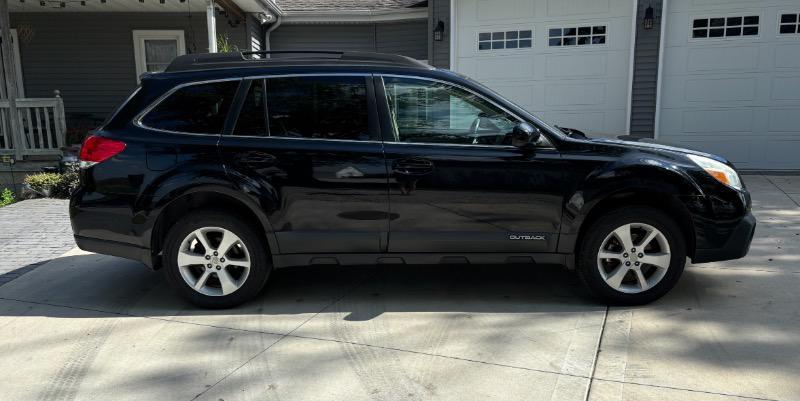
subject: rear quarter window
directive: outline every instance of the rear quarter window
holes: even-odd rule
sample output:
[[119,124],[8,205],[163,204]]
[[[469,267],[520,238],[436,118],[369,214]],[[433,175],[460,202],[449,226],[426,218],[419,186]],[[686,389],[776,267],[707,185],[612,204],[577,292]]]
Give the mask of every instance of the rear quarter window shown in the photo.
[[240,81],[228,81],[188,85],[175,91],[159,103],[141,119],[142,125],[151,128],[177,132],[200,134],[220,134],[223,128],[227,114],[233,101],[239,82]]

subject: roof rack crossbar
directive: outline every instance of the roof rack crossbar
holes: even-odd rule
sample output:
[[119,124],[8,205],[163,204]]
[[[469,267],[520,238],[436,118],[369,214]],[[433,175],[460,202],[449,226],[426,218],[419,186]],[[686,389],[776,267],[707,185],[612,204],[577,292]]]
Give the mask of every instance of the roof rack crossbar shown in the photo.
[[[343,62],[395,65],[422,68],[433,68],[423,62],[405,56],[389,54],[365,52],[319,50],[280,50],[278,51],[244,51],[240,52],[195,54],[180,56],[173,60],[167,68],[166,72],[197,70],[265,65],[278,62],[290,62],[294,60],[337,60]],[[295,55],[299,57],[281,57],[275,58],[267,57],[261,58],[249,57],[254,55],[263,56],[274,55]]]

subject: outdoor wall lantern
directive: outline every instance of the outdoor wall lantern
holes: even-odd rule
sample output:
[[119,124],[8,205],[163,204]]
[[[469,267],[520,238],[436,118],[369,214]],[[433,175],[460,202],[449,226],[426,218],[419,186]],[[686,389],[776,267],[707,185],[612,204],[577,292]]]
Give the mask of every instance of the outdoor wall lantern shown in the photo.
[[647,30],[653,29],[654,23],[654,10],[652,6],[648,6],[648,7],[645,11],[645,13],[643,21],[643,27],[646,31]]
[[445,25],[443,21],[439,20],[438,21],[433,31],[433,39],[436,41],[442,41],[445,29]]

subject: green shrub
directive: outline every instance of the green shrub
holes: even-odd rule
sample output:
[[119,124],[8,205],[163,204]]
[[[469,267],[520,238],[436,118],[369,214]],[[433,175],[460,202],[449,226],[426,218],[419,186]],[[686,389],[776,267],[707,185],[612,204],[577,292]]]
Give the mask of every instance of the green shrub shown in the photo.
[[15,202],[15,197],[13,191],[7,188],[4,188],[0,194],[0,207],[6,206],[11,204]]
[[47,197],[58,198],[69,198],[71,194],[79,185],[79,176],[77,163],[67,164],[64,173],[38,173],[27,176],[24,181],[32,190]]
[[33,190],[47,196],[54,196],[54,190],[60,183],[62,179],[61,174],[57,173],[37,173],[26,176],[24,183],[28,185]]

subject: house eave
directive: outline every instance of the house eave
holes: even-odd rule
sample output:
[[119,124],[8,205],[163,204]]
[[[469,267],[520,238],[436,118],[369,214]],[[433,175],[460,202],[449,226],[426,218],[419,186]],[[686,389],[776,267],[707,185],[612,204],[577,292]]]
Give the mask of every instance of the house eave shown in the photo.
[[326,24],[349,23],[362,23],[391,22],[424,19],[428,19],[428,12],[427,8],[416,8],[405,10],[349,10],[345,11],[329,10],[299,11],[285,11],[283,18],[283,24]]

